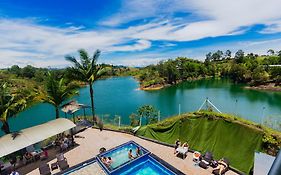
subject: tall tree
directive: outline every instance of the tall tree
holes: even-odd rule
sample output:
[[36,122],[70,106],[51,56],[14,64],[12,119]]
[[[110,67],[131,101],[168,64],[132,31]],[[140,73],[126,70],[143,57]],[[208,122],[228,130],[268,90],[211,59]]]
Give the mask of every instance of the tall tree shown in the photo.
[[36,70],[36,68],[30,65],[25,66],[23,69],[22,67],[21,73],[23,77],[32,78],[34,77]]
[[229,59],[231,58],[231,51],[230,50],[226,50],[225,55],[226,58]]
[[237,63],[242,63],[244,59],[244,55],[245,55],[243,51],[244,50],[239,49],[241,50],[238,50],[235,54],[235,59]]
[[210,52],[206,54],[205,64],[206,63],[207,63],[211,62],[212,58],[212,53]]
[[272,49],[270,49],[266,52],[270,55],[274,55],[275,53],[276,52]]
[[223,51],[219,50],[215,53],[217,53],[219,60],[223,58]]
[[9,118],[14,116],[28,107],[28,106],[31,102],[33,97],[27,92],[16,92],[12,93],[10,88],[8,87],[7,83],[4,83],[0,85],[0,120],[2,124],[1,130],[7,134],[11,133],[10,128],[8,121],[8,117]]
[[72,83],[66,84],[65,83],[63,78],[59,78],[53,73],[48,73],[48,75],[45,87],[45,92],[41,93],[41,96],[39,97],[42,101],[50,104],[54,106],[55,107],[56,117],[57,118],[59,118],[59,108],[62,104],[64,102],[68,99],[78,94],[78,92],[77,88],[79,88],[79,87],[76,83]]
[[21,69],[18,65],[14,65],[10,67],[12,68],[9,69],[10,72],[17,75],[18,77],[21,73]]
[[156,109],[151,105],[144,105],[140,107],[139,107],[137,111],[137,112],[140,117],[140,126],[141,124],[141,119],[143,116],[146,120],[146,124],[153,122],[157,121],[156,120],[157,114],[157,109]]
[[281,57],[281,50],[277,52],[277,54],[280,58]]
[[69,68],[72,75],[72,78],[88,83],[90,88],[90,92],[91,104],[92,111],[93,121],[96,122],[94,100],[94,96],[93,83],[97,80],[101,78],[101,76],[105,74],[107,70],[107,68],[103,65],[98,64],[97,62],[100,55],[100,51],[96,50],[92,57],[89,56],[87,52],[83,49],[79,49],[81,50],[78,50],[80,57],[80,62],[78,62],[76,58],[72,56],[66,56],[65,58],[72,63],[73,63],[73,67]]

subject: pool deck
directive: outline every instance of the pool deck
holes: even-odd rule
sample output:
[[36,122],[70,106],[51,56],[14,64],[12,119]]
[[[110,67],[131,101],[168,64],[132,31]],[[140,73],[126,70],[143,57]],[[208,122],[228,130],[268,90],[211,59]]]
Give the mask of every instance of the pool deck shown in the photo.
[[[101,147],[105,147],[108,150],[126,142],[132,140],[139,144],[176,168],[186,174],[191,175],[210,175],[213,168],[208,168],[207,170],[203,169],[198,166],[195,166],[192,160],[192,153],[188,153],[186,159],[181,159],[175,156],[173,148],[162,145],[149,141],[127,134],[116,132],[103,130],[102,132],[97,129],[88,129],[78,134],[82,138],[75,138],[75,141],[80,145],[69,151],[64,154],[70,166],[70,167],[80,163],[84,161],[94,157],[98,154]],[[38,168],[29,173],[29,175],[38,175],[39,171]],[[237,174],[232,171],[228,171],[225,175],[232,175]],[[57,160],[54,159],[47,163],[52,164]],[[52,171],[52,173],[56,173],[59,171]]]
[[94,163],[89,165],[85,167],[71,173],[68,175],[92,175],[90,174],[99,175],[106,175],[106,174],[102,169],[97,162]]

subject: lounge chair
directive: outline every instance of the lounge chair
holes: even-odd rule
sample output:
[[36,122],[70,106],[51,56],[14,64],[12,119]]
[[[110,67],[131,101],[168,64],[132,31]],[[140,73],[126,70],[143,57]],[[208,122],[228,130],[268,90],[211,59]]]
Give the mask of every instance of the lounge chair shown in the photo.
[[48,164],[44,163],[46,164],[41,164],[39,167],[39,169],[40,175],[51,175],[51,173],[50,169],[49,164]]
[[225,163],[220,163],[220,160],[218,163],[219,165],[223,165],[224,167],[222,171],[221,170],[221,174],[219,173],[219,169],[214,169],[212,172],[213,174],[218,175],[224,175],[229,169],[229,161],[227,159],[223,158],[222,161],[223,162]]
[[69,168],[69,166],[66,160],[62,160],[64,161],[60,161],[58,162],[58,166],[59,166],[61,171],[65,170]]
[[213,156],[211,152],[206,152],[204,156],[202,156],[202,160],[200,161],[199,166],[205,169],[207,169],[209,165],[210,165],[213,160]]

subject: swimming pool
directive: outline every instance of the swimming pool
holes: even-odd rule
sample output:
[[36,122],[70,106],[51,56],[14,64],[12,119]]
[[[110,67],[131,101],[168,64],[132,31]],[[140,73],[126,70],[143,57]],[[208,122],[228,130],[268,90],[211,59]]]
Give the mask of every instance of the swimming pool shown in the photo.
[[111,175],[176,175],[176,174],[166,167],[149,155],[147,155],[121,168],[112,173]]
[[[88,160],[68,169],[68,170],[58,173],[60,175],[83,175],[81,174],[92,175],[141,175],[183,175],[183,173],[173,167],[169,164],[147,150],[133,141],[128,142],[123,144],[119,146],[109,150],[104,153],[100,154],[93,158]],[[129,160],[128,155],[128,150],[132,149],[134,157],[136,154],[136,148],[139,147],[141,151],[142,155],[132,160]],[[102,157],[111,157],[113,161],[110,167],[105,166],[105,165],[101,160]]]
[[[109,173],[110,173],[122,166],[130,162],[134,161],[143,156],[148,154],[150,152],[136,143],[132,141],[129,142],[128,142],[119,146],[97,156],[97,160],[101,163],[104,169]],[[108,167],[103,164],[101,159],[103,158],[101,157],[111,157],[112,161],[112,164]],[[129,149],[130,150],[132,150],[132,155],[137,158],[136,159],[130,160],[128,156]],[[136,151],[137,147],[139,147],[141,151],[141,156],[137,157],[136,155]]]

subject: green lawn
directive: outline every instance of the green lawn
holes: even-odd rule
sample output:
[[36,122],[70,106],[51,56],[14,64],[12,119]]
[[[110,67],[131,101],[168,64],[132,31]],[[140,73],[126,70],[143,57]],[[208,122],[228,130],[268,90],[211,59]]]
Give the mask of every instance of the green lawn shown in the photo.
[[254,156],[254,152],[261,149],[263,134],[262,130],[254,129],[236,122],[231,122],[219,117],[215,118],[203,117],[199,114],[187,115],[179,117],[174,117],[159,124],[149,125],[141,128],[136,134],[164,142],[173,144],[178,137],[183,142],[187,141],[191,148],[191,149],[198,150],[202,152],[211,151],[214,155],[215,159],[219,159],[225,157],[229,159],[231,166],[239,170],[248,174],[253,166]]

